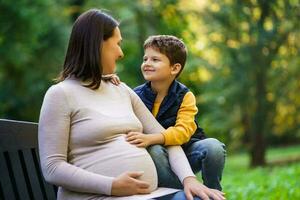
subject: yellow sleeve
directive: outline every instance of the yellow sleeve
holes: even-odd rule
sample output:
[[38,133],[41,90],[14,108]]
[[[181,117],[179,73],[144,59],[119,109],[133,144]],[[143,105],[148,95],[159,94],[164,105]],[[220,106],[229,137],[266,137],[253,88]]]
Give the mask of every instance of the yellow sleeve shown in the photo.
[[183,99],[182,103],[178,111],[175,126],[170,127],[163,132],[162,134],[164,135],[165,141],[165,145],[181,145],[189,141],[191,137],[194,133],[197,127],[195,121],[194,122],[196,113],[197,114],[198,110],[196,106],[196,101],[195,97],[192,92],[187,92]]

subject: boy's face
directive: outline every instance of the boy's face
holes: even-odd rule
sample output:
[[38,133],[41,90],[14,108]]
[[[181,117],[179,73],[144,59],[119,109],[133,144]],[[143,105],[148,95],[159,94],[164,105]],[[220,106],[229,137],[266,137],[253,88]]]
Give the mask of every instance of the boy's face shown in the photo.
[[141,66],[141,70],[145,80],[150,81],[163,81],[167,80],[174,79],[176,75],[172,71],[172,66],[167,56],[161,53],[157,50],[154,48],[148,47],[150,48],[145,49],[144,53],[143,62]]

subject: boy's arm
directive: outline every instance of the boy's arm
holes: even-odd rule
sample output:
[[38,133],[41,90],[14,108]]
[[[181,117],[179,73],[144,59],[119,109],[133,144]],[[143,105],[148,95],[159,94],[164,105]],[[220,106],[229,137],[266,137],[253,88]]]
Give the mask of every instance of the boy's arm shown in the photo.
[[131,132],[127,134],[127,141],[139,147],[147,147],[151,145],[158,144],[163,144],[167,146],[170,145],[181,145],[189,141],[191,137],[194,133],[197,127],[194,120],[196,114],[198,110],[196,106],[196,102],[195,97],[192,92],[188,92],[184,97],[181,105],[178,111],[175,126],[170,127],[164,131],[160,134],[145,134],[137,132]]
[[198,110],[196,106],[196,101],[195,97],[192,92],[187,92],[183,99],[182,103],[178,111],[175,126],[170,127],[167,129],[162,133],[164,137],[164,145],[181,145],[189,141],[191,137],[194,133],[196,130],[197,126],[194,120]]

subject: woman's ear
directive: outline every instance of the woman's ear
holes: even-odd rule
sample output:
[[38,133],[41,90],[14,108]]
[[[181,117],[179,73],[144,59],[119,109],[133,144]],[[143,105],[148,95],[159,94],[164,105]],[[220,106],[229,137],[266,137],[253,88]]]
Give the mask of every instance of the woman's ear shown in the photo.
[[177,63],[175,64],[171,67],[171,74],[176,76],[180,71],[182,67],[181,64]]

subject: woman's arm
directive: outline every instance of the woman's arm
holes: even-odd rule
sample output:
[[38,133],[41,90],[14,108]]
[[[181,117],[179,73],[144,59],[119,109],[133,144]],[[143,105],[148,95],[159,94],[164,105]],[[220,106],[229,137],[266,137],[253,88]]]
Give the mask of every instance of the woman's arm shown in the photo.
[[39,142],[39,149],[42,171],[46,181],[73,191],[91,193],[110,195],[112,186],[113,178],[93,173],[80,168],[68,163],[67,160],[68,145],[70,129],[71,109],[66,96],[63,90],[58,84],[50,88],[45,95],[40,115],[39,124],[39,134],[38,138]]

